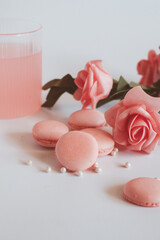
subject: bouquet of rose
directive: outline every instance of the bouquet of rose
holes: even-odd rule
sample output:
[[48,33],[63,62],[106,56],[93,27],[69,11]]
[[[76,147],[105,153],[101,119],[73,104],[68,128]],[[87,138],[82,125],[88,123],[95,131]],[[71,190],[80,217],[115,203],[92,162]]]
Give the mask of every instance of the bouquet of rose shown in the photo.
[[131,150],[142,151],[149,153],[154,150],[155,146],[159,143],[160,137],[160,117],[159,113],[160,107],[160,98],[158,97],[160,93],[160,54],[156,54],[154,50],[149,51],[147,60],[141,60],[137,65],[137,71],[142,77],[139,84],[132,82],[129,83],[121,76],[118,81],[113,79],[110,74],[105,71],[102,65],[102,61],[100,60],[91,61],[86,64],[85,69],[80,71],[75,79],[71,75],[67,74],[61,79],[54,79],[43,86],[43,90],[50,89],[45,102],[42,106],[45,107],[52,107],[61,95],[65,92],[71,93],[76,100],[80,100],[84,109],[90,106],[93,109],[101,106],[113,100],[122,100],[105,112],[106,121],[113,129],[113,137],[115,142],[126,147]]

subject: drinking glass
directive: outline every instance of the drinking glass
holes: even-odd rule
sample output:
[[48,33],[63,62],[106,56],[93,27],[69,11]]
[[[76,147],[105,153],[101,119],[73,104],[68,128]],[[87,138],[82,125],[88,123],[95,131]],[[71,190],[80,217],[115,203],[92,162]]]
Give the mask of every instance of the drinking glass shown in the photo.
[[41,90],[42,68],[42,43],[41,45],[42,25],[27,20],[9,19],[0,19],[0,119],[15,118],[29,115],[37,111],[41,106]]

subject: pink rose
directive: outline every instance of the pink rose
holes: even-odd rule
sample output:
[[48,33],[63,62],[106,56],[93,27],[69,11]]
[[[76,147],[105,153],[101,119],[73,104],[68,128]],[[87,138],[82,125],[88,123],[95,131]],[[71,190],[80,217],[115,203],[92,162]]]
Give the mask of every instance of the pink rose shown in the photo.
[[91,61],[86,64],[85,68],[86,69],[79,72],[75,80],[75,83],[78,87],[74,94],[74,98],[77,100],[81,100],[82,105],[83,103],[83,108],[87,108],[90,104],[93,108],[95,108],[98,101],[108,96],[112,88],[113,82],[111,75],[104,70],[102,65],[102,61],[100,60],[94,60],[96,61]]
[[137,66],[137,70],[140,75],[142,75],[142,77],[140,81],[140,84],[148,86],[152,85],[155,82],[159,80],[160,80],[160,55],[159,53],[158,56],[154,50],[150,50],[148,54],[148,60],[142,60],[138,62]]
[[113,135],[115,142],[126,147],[131,150],[142,151],[149,153],[154,150],[155,146],[156,146],[160,139],[160,114],[157,113],[160,109],[160,98],[152,97],[148,95],[139,87],[135,87],[128,92],[123,100],[105,112],[105,117],[107,122],[113,129]]

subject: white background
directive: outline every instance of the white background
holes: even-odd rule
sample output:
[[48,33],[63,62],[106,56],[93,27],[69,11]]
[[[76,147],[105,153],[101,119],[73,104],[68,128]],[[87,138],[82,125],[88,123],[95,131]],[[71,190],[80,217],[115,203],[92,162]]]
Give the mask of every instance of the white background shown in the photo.
[[[141,240],[160,239],[159,221],[160,215],[160,208],[143,208],[127,203],[121,196],[122,186],[132,178],[146,176],[155,177],[160,175],[160,164],[159,157],[160,151],[158,147],[150,156],[127,151],[118,153],[116,157],[109,157],[98,159],[103,171],[101,175],[86,172],[83,177],[79,178],[69,174],[63,175],[59,173],[59,166],[54,157],[53,151],[39,147],[32,139],[31,134],[32,126],[38,121],[51,118],[67,122],[67,117],[74,111],[80,108],[80,104],[74,101],[70,95],[64,95],[52,110],[41,109],[38,113],[31,116],[19,119],[0,121],[0,240],[36,240],[83,239],[88,240],[105,239]],[[93,59],[103,59],[105,68],[114,78],[118,78],[121,74],[129,81],[140,81],[136,71],[136,65],[139,60],[147,57],[148,49],[153,49],[157,51],[160,44],[160,1],[137,0],[133,1],[83,0],[79,1],[71,0],[51,0],[32,0],[0,0],[0,17],[14,17],[31,19],[41,23],[44,27],[43,34],[43,84],[53,78],[61,77],[67,73],[76,76],[77,72],[82,69],[87,61]],[[130,161],[132,165],[131,169],[126,169],[120,166],[126,161]],[[50,175],[42,171],[49,165],[54,169]],[[29,159],[33,160],[33,166],[29,167],[22,163]],[[103,112],[110,106],[110,104],[101,108]]]

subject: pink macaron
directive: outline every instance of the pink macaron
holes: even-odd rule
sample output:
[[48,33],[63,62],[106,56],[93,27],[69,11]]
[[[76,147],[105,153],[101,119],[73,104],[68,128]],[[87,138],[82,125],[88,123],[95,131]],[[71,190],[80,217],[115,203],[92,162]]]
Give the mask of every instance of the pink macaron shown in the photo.
[[102,127],[104,126],[106,122],[103,114],[100,112],[94,109],[83,109],[78,111],[77,111],[71,114],[69,118],[68,119],[68,123],[71,128],[75,130],[80,130],[86,128],[95,128]]
[[125,184],[123,188],[123,195],[126,200],[137,205],[143,206],[146,207],[155,207],[160,206],[160,181],[156,179],[147,177],[140,177],[142,178],[137,178],[130,181]]
[[42,146],[49,147],[55,147],[56,144],[60,137],[69,131],[68,127],[64,124],[58,121],[52,120],[44,120],[46,121],[41,121],[34,125],[33,129],[32,130],[32,135],[35,141]]
[[85,170],[89,168],[96,162],[98,155],[98,145],[94,137],[87,133],[79,131],[71,131],[62,136],[59,140],[56,145],[55,152],[57,159],[61,165],[67,169],[67,170],[75,172]]
[[110,153],[111,153],[114,148],[115,143],[112,136],[107,132],[104,130],[96,128],[87,128],[82,130],[80,131],[82,131],[92,135],[96,140],[98,144],[98,155],[100,156],[104,156]]

